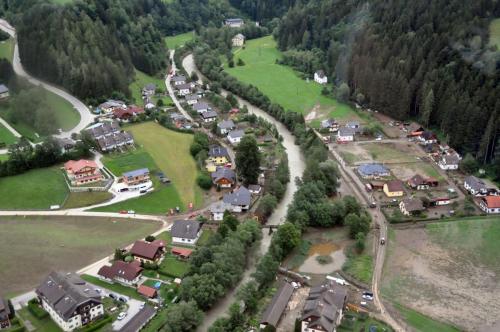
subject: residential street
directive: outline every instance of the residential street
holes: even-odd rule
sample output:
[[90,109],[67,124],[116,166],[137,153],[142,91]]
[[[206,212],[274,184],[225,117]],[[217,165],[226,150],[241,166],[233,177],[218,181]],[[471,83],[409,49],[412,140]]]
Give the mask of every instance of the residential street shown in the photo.
[[170,58],[172,65],[172,69],[171,71],[173,74],[168,73],[165,80],[165,84],[169,94],[174,103],[183,116],[191,122],[193,122],[193,119],[189,114],[182,106],[176,96],[172,86],[171,85],[171,81],[172,75],[176,75],[177,69],[174,60],[175,50],[170,50]]

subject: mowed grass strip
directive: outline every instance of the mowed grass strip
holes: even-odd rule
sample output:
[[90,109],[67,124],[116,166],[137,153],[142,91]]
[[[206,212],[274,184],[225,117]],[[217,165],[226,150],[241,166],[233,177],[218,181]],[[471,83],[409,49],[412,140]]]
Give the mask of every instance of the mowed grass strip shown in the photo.
[[111,199],[114,195],[109,192],[105,191],[106,192],[95,191],[93,192],[70,192],[67,199],[64,204],[63,208],[66,209],[84,207],[104,202]]
[[245,62],[245,66],[236,66],[230,69],[226,63],[224,69],[230,74],[243,82],[256,86],[274,102],[278,103],[286,109],[301,113],[306,114],[317,105],[321,105],[321,111],[328,113],[332,116],[339,119],[352,117],[357,118],[356,114],[350,106],[338,102],[321,94],[322,86],[312,81],[308,82],[299,77],[297,73],[290,67],[276,64],[276,60],[281,58],[281,55],[272,36],[267,36],[261,38],[250,40],[246,43],[245,49],[240,49],[236,51],[234,56],[236,64],[238,58],[240,58]]
[[51,205],[61,205],[68,194],[68,190],[61,170],[57,167],[51,167],[32,170],[22,174],[18,175],[0,178],[0,209],[10,210],[31,209],[49,209]]
[[1,124],[0,125],[0,142],[9,145],[13,144],[17,142],[17,138],[13,135],[11,131]]
[[415,330],[419,332],[430,332],[434,331],[438,332],[459,332],[459,329],[451,325],[437,321],[433,319],[418,312],[403,306],[399,304],[393,304],[403,317],[407,324],[408,324]]
[[0,41],[0,59],[6,59],[10,62],[12,63],[13,54],[14,50],[14,42],[12,38],[2,41]]
[[175,49],[189,41],[193,39],[193,32],[186,32],[186,33],[165,37],[165,43],[168,49]]
[[0,241],[0,252],[9,253],[0,262],[0,283],[5,293],[16,293],[28,291],[36,286],[42,278],[53,270],[75,271],[108,255],[112,255],[116,248],[128,245],[136,240],[154,232],[161,226],[158,222],[117,218],[79,217],[57,217],[53,216],[43,217],[28,216],[26,217],[1,217],[0,222],[0,228],[2,232],[2,241]]

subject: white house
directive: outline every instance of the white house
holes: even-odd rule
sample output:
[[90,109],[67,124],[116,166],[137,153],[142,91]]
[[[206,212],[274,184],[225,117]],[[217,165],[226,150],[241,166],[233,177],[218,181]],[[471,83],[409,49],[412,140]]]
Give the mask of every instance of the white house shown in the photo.
[[212,218],[212,220],[217,221],[222,221],[225,211],[231,211],[232,209],[230,205],[225,203],[221,201],[214,203],[210,206],[210,211]]
[[500,214],[500,196],[485,196],[487,197],[482,197],[479,203],[480,208],[485,212],[489,214]]
[[343,143],[350,142],[354,140],[355,130],[351,128],[347,127],[340,127],[337,134],[337,142],[339,143]]
[[328,80],[328,79],[323,70],[319,70],[314,73],[314,81],[320,84],[327,84]]
[[222,121],[217,125],[219,133],[222,135],[225,135],[235,128],[235,125],[233,121],[231,120],[226,120]]
[[224,25],[233,28],[239,28],[243,26],[244,24],[244,23],[243,19],[239,18],[229,18],[224,21]]
[[450,155],[443,155],[439,161],[438,160],[438,165],[441,169],[446,170],[457,170],[459,165],[459,160],[460,160],[458,156],[454,154]]
[[243,186],[223,196],[223,202],[230,205],[233,212],[239,213],[247,210],[250,208],[251,200],[251,195],[250,191]]
[[227,137],[229,141],[232,145],[236,145],[240,142],[242,138],[245,134],[244,130],[234,130],[228,133]]
[[86,282],[77,275],[72,273],[52,272],[35,291],[44,310],[48,312],[54,322],[64,331],[72,331],[88,324],[89,324],[104,315],[104,308],[102,303],[100,294],[95,291],[94,287]]
[[464,183],[464,187],[467,191],[473,195],[485,195],[488,193],[488,189],[485,183],[480,179],[474,176],[468,176],[467,178],[466,176]]
[[181,84],[176,86],[178,90],[178,95],[181,96],[185,96],[190,94],[191,92],[191,85],[189,84]]
[[235,47],[240,47],[244,45],[245,41],[245,36],[243,34],[239,33],[233,37],[232,40],[232,46]]
[[194,110],[199,114],[206,112],[209,110],[209,105],[207,103],[203,102],[197,102],[192,106],[193,110]]
[[200,222],[193,220],[176,220],[172,226],[171,231],[172,241],[173,243],[182,244],[194,245],[198,240],[202,232]]
[[198,103],[199,96],[196,94],[190,94],[185,97],[185,99],[188,105],[193,105],[197,103]]
[[213,122],[217,120],[217,113],[213,111],[208,111],[201,113],[200,116],[202,119],[204,123],[208,123]]

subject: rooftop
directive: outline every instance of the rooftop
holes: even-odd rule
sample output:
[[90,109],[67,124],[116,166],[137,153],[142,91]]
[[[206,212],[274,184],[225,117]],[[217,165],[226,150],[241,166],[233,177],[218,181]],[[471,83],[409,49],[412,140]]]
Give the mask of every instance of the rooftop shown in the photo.
[[389,170],[384,166],[381,164],[370,163],[372,164],[364,164],[359,166],[357,171],[363,175],[378,175],[389,174]]
[[260,322],[262,324],[267,324],[276,327],[293,293],[294,289],[290,283],[286,282],[283,282],[278,290],[274,295],[271,301],[262,315]]
[[251,194],[249,190],[243,186],[242,186],[232,192],[228,193],[223,197],[223,201],[228,204],[239,206],[246,206],[250,205],[251,201]]
[[127,263],[123,261],[114,261],[111,266],[103,266],[98,270],[98,275],[102,276],[108,279],[121,278],[129,281],[133,281],[143,270],[141,267],[139,262],[134,260],[133,262]]
[[148,175],[149,173],[149,169],[147,168],[141,168],[143,169],[139,169],[123,173],[122,176],[125,177],[134,177]]
[[136,241],[130,251],[130,254],[152,260],[155,259],[156,256],[158,252],[162,247],[161,243],[155,242],[151,242],[151,243],[143,241]]
[[171,236],[173,237],[191,239],[196,239],[201,227],[201,223],[197,221],[193,220],[176,220],[172,226],[171,231]]

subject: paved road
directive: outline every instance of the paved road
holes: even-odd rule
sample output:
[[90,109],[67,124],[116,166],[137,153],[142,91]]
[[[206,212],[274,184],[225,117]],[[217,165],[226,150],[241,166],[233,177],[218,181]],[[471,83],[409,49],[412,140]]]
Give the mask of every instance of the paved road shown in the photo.
[[14,136],[18,138],[22,137],[22,135],[16,130],[6,121],[2,118],[0,118],[0,123],[10,131]]
[[172,68],[171,72],[172,74],[168,73],[165,80],[165,84],[168,92],[170,96],[177,108],[184,116],[187,119],[192,122],[194,121],[193,119],[187,111],[183,108],[174,92],[173,88],[171,85],[171,81],[172,75],[174,75],[177,71],[176,65],[174,60],[175,50],[170,50],[170,59],[172,64]]
[[[245,100],[237,97],[238,103],[247,106],[249,112],[261,117],[274,124],[283,138],[283,145],[287,151],[291,180],[288,184],[284,197],[269,219],[267,224],[274,225],[278,225],[284,222],[289,204],[293,201],[293,196],[297,188],[295,181],[295,177],[301,177],[305,168],[305,162],[299,146],[295,145],[295,139],[284,125],[260,109],[251,104]],[[260,246],[255,254],[249,255],[249,262],[241,280],[235,288],[205,314],[204,322],[198,330],[205,331],[219,318],[226,314],[230,306],[236,299],[236,295],[238,288],[251,279],[251,275],[255,272],[257,263],[259,257],[267,252],[273,235],[269,236],[267,228],[262,232],[263,237],[261,241]],[[200,83],[203,76],[196,68],[192,55],[189,55],[183,59],[182,65],[189,75],[196,71]],[[227,95],[228,91],[222,90],[222,95]]]
[[[93,115],[85,104],[75,97],[63,90],[53,85],[30,76],[24,69],[20,61],[17,38],[14,49],[13,66],[14,70],[17,75],[25,78],[32,84],[40,86],[65,99],[72,104],[74,108],[80,114],[80,121],[75,127],[68,131],[63,132],[55,136],[59,138],[70,138],[73,133],[78,133],[94,121],[95,115]],[[0,29],[9,34],[12,38],[16,38],[16,34],[15,29],[6,21],[0,18]]]

